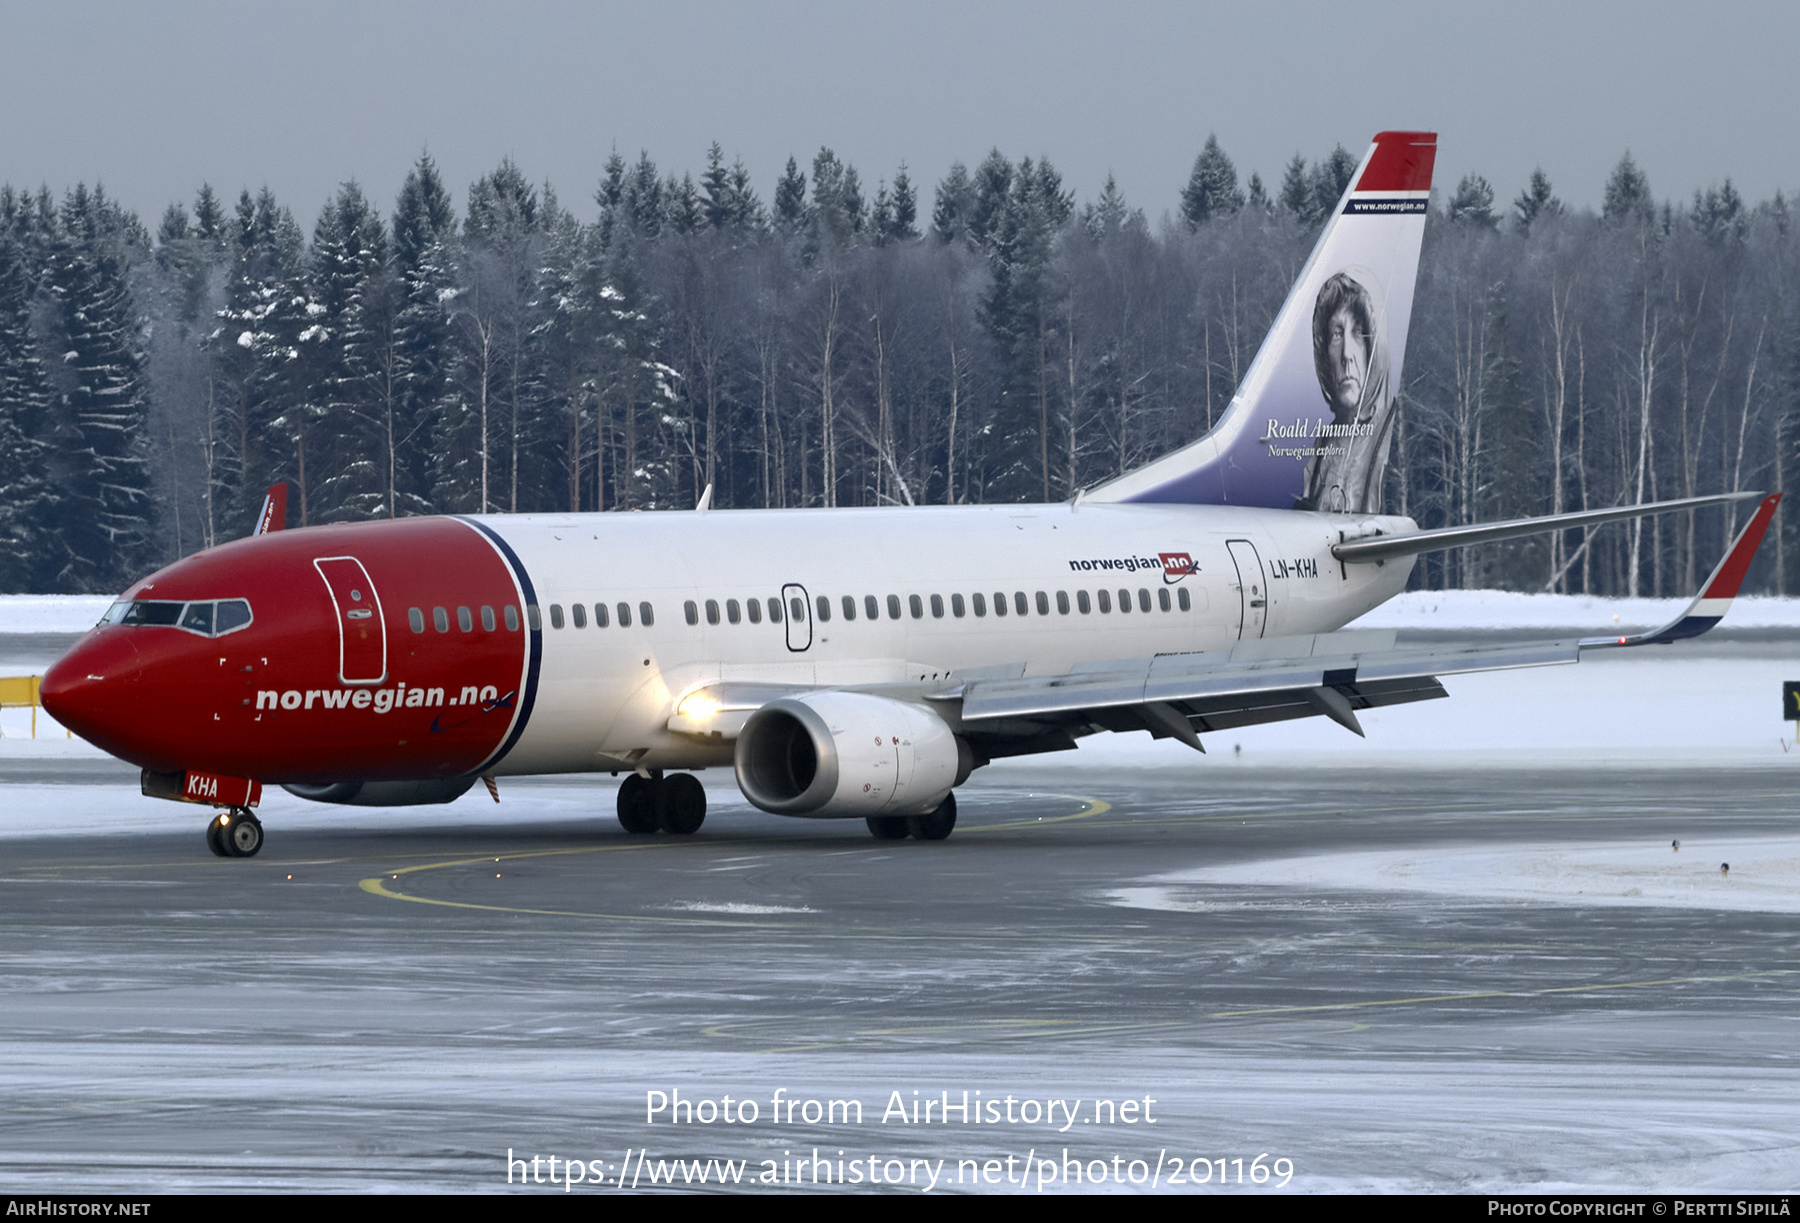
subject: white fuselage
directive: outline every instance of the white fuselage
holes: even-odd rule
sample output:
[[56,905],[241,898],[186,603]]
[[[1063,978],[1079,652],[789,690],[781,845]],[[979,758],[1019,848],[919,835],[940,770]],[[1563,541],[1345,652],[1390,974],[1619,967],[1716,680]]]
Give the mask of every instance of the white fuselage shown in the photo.
[[[921,692],[978,677],[1058,674],[1082,663],[1229,647],[1240,639],[1332,632],[1405,588],[1411,561],[1341,566],[1328,551],[1344,537],[1414,530],[1409,519],[1210,506],[1060,505],[505,516],[480,518],[514,550],[534,586],[543,626],[539,687],[528,727],[496,771],[517,774],[637,767],[693,768],[730,763],[730,744],[669,729],[670,718],[686,693],[721,683],[821,686],[920,685]],[[606,607],[606,627],[598,626],[595,604]]]

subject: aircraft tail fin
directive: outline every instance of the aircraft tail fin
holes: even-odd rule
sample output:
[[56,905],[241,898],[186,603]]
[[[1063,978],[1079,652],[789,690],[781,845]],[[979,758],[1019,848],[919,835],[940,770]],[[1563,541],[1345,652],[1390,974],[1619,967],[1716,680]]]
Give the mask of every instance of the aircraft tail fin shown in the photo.
[[1374,137],[1222,420],[1201,440],[1086,493],[1087,501],[1222,504],[1377,514],[1393,422],[1394,395],[1401,377],[1436,149],[1435,133],[1383,132]]
[[259,535],[284,529],[286,521],[286,503],[287,485],[283,482],[271,486],[267,492],[253,535]]

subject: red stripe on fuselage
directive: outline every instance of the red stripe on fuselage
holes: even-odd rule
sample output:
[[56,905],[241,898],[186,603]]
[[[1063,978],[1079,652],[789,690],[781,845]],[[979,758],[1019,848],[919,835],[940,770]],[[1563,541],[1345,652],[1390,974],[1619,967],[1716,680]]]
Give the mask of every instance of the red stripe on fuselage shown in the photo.
[[[126,597],[175,600],[248,599],[254,616],[249,628],[210,639],[171,627],[101,626],[47,672],[42,691],[46,708],[63,723],[112,754],[156,771],[200,770],[276,783],[430,778],[468,773],[500,748],[518,715],[530,628],[505,559],[472,527],[452,519],[420,518],[281,531],[234,542],[185,559],[145,579]],[[387,644],[387,675],[379,685],[346,685],[340,674],[340,613],[313,562],[328,557],[355,557],[378,593]],[[419,608],[426,631],[414,633],[408,616]],[[443,607],[449,631],[437,631],[433,610]],[[494,629],[483,628],[482,608],[493,609]],[[458,612],[465,607],[471,628],[463,631]]]

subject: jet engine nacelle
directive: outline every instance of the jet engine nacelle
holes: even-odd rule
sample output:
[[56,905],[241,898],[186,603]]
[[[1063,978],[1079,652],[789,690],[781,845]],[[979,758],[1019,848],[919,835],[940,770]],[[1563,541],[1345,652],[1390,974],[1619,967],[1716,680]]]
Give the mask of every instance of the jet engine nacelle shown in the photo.
[[401,781],[343,782],[327,784],[287,784],[282,788],[297,796],[312,801],[335,804],[379,807],[441,804],[452,802],[470,789],[474,783],[474,778]]
[[736,741],[735,764],[739,788],[753,805],[773,814],[833,818],[926,814],[936,809],[953,787],[965,780],[974,762],[972,750],[930,709],[889,698],[848,692],[825,692],[771,701],[749,717]]

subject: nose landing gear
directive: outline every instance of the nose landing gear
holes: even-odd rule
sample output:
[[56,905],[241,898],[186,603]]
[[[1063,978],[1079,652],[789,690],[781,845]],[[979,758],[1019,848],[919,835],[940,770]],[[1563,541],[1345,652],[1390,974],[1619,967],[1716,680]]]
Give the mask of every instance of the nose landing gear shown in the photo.
[[706,798],[703,786],[692,774],[679,773],[664,777],[654,774],[650,779],[634,773],[625,778],[618,791],[617,808],[619,822],[626,832],[636,834],[651,833],[659,830],[676,835],[691,835],[701,827],[706,813]]
[[236,807],[218,813],[208,826],[206,833],[208,847],[215,856],[248,858],[256,855],[262,847],[264,839],[263,826],[248,808]]

